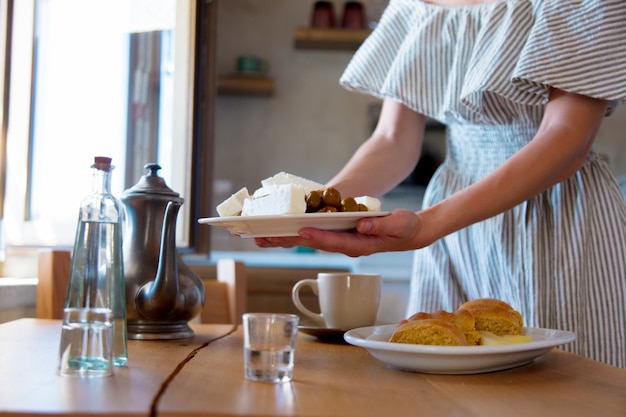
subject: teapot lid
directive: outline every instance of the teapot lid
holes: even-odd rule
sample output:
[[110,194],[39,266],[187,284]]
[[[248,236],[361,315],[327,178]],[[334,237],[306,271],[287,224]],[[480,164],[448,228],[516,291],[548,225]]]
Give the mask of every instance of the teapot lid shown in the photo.
[[147,174],[142,176],[138,182],[133,186],[125,191],[124,190],[124,195],[135,194],[154,194],[165,195],[175,197],[179,197],[179,194],[167,186],[163,178],[157,175],[157,171],[162,167],[156,163],[149,163],[144,166],[144,168],[150,171]]

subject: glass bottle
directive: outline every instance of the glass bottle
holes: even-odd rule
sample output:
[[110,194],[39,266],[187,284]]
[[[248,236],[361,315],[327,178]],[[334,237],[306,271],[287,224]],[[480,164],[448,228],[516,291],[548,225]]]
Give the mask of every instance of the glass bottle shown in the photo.
[[113,355],[114,366],[124,366],[128,361],[127,342],[126,307],[122,249],[122,220],[123,210],[120,202],[111,193],[110,189],[112,165],[109,157],[96,157],[92,166],[92,192],[83,199],[81,203],[74,247],[72,257],[68,289],[65,307],[85,309],[105,308],[112,311],[114,320]]

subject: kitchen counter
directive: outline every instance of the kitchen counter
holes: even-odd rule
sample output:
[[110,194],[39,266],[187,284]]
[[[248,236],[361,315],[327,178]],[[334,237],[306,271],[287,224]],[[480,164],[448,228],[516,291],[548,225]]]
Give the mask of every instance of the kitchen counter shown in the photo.
[[255,266],[288,267],[335,267],[346,268],[354,272],[363,273],[381,273],[386,282],[408,283],[411,273],[413,252],[392,252],[380,253],[358,258],[353,258],[340,254],[321,252],[301,252],[296,249],[268,249],[256,251],[212,251],[208,259],[204,256],[190,255],[184,257],[186,263],[193,264],[209,262],[214,264],[218,259],[229,258],[239,260],[248,265]]

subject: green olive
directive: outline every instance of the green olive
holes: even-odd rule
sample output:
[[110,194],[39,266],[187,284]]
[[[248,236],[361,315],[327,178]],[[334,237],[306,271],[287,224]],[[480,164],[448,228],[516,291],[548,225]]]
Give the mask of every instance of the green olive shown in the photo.
[[318,211],[321,213],[325,213],[336,212],[340,210],[337,207],[329,205],[327,205],[325,206]]
[[328,206],[332,206],[339,209],[341,206],[341,195],[338,190],[332,187],[325,188],[322,194],[323,203]]
[[364,204],[363,203],[359,203],[358,206],[358,211],[368,211],[368,207]]
[[321,207],[323,203],[321,190],[312,190],[306,197],[306,204],[307,206],[306,211],[310,213],[313,212],[317,212]]
[[359,205],[355,200],[353,197],[347,197],[343,199],[341,207],[341,211],[348,212],[352,212],[359,211]]

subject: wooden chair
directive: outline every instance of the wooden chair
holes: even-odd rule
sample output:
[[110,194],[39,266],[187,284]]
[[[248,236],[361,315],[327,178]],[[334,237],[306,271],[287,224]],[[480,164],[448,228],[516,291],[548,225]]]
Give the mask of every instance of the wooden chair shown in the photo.
[[[229,259],[218,260],[216,268],[216,276],[212,278],[206,277],[202,278],[205,288],[205,302],[204,307],[199,317],[199,321],[203,323],[213,323],[240,324],[242,315],[246,308],[246,268],[242,262]],[[71,254],[69,250],[47,249],[38,252],[38,276],[36,318],[57,319],[62,319],[69,277],[71,261]]]
[[217,261],[217,268],[216,279],[202,278],[205,288],[205,300],[204,307],[200,315],[200,321],[203,323],[219,323],[242,324],[242,314],[246,311],[247,301],[247,286],[246,267],[243,262],[230,259],[221,259]]
[[47,319],[62,319],[69,278],[71,259],[71,252],[67,250],[49,249],[39,251],[38,258],[38,282],[36,296],[36,317]]

